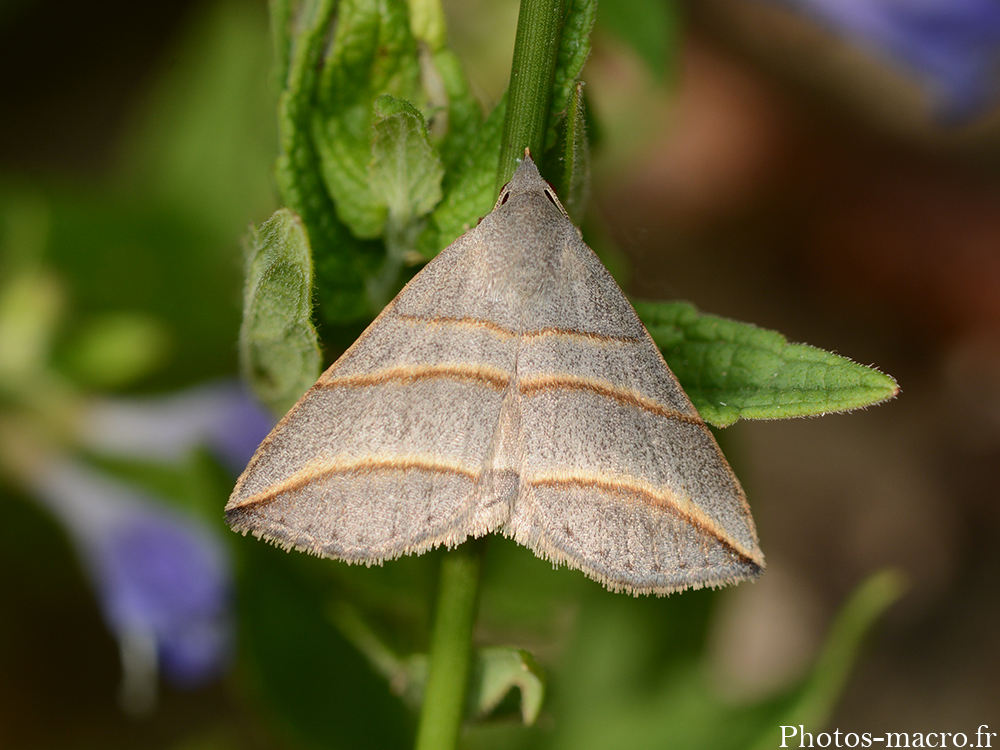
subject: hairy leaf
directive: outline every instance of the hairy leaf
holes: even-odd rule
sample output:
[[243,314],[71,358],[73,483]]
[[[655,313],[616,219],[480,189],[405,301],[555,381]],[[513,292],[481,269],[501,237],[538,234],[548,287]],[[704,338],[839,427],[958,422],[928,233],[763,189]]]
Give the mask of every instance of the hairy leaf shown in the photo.
[[278,413],[286,412],[317,378],[322,366],[316,331],[311,322],[312,263],[308,239],[300,219],[288,209],[281,209],[251,233],[248,246],[244,309],[240,335],[240,360],[244,381],[250,384],[260,400]]
[[431,144],[423,116],[410,102],[387,95],[376,98],[375,111],[373,154],[370,183],[376,200],[387,208],[390,220],[397,228],[405,227],[430,212],[441,198],[441,183],[443,176],[441,161]]
[[321,75],[318,91],[319,105],[313,115],[312,132],[320,156],[323,180],[334,202],[337,215],[355,237],[366,239],[380,237],[384,228],[387,209],[374,193],[371,183],[372,149],[375,117],[374,102],[381,93],[417,101],[421,98],[420,77],[416,43],[411,34],[406,6],[401,0],[392,0],[378,4],[347,0],[339,4],[333,43]]
[[497,106],[469,141],[464,157],[445,179],[445,196],[433,212],[430,233],[421,239],[420,249],[426,257],[432,257],[470,228],[491,210],[496,200],[495,187],[495,178],[499,153],[499,141],[504,119],[505,98]]
[[776,419],[846,411],[879,403],[894,397],[899,389],[894,379],[874,369],[812,346],[790,343],[779,333],[748,324],[699,313],[693,306],[685,303],[636,302],[634,306],[669,365],[705,421],[722,428],[741,419]]
[[[373,313],[364,292],[364,271],[377,263],[377,247],[357,241],[338,219],[332,199],[324,183],[319,152],[313,138],[313,122],[318,102],[319,71],[327,40],[327,31],[337,4],[332,0],[319,0],[314,3],[305,3],[301,10],[302,20],[294,21],[284,13],[278,13],[275,20],[283,25],[276,33],[279,41],[278,51],[287,50],[291,57],[287,62],[279,61],[279,72],[285,71],[278,109],[281,152],[276,165],[276,178],[284,203],[299,216],[306,230],[314,254],[319,307],[322,319],[334,324],[350,323],[369,319]],[[284,29],[293,24],[302,26],[293,41],[284,41]]]
[[568,0],[556,66],[546,141],[546,149],[552,147],[556,142],[560,125],[569,112],[570,102],[574,95],[577,83],[590,52],[590,35],[593,27],[597,9],[596,0]]

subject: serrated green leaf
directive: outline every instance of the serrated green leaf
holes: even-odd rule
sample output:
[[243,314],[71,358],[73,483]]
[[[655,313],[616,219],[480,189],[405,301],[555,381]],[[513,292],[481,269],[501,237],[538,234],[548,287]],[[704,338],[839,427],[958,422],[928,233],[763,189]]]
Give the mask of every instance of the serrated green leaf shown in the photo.
[[807,345],[790,343],[779,333],[748,324],[699,313],[695,307],[685,303],[635,302],[634,306],[666,360],[704,420],[718,427],[728,426],[740,419],[776,419],[846,411],[879,403],[892,398],[898,393],[898,385],[890,376],[842,357]]
[[357,241],[337,218],[334,204],[324,184],[319,154],[313,139],[313,123],[317,103],[320,65],[327,42],[327,31],[337,4],[332,0],[304,4],[298,19],[287,22],[302,27],[292,43],[283,45],[291,54],[287,67],[285,88],[279,99],[278,113],[281,149],[276,165],[276,178],[284,203],[299,215],[306,229],[314,254],[317,285],[317,298],[322,319],[334,325],[369,319],[373,314],[364,291],[364,271],[378,263],[377,249]]
[[432,257],[474,225],[477,219],[483,217],[491,211],[496,201],[495,186],[497,166],[499,157],[499,144],[504,121],[506,102],[505,97],[497,105],[483,124],[475,131],[462,160],[446,177],[444,185],[445,195],[432,214],[432,225],[429,236],[421,239],[420,250],[428,258]]
[[387,216],[383,232],[386,254],[381,266],[365,280],[367,296],[374,305],[381,307],[388,303],[400,286],[399,278],[405,261],[416,254],[417,238],[426,222],[423,218],[440,199],[443,168],[441,161],[430,142],[425,122],[421,113],[407,101],[384,94],[375,101],[374,140],[372,146],[373,159],[369,173],[369,186],[372,200]]
[[375,98],[385,93],[412,101],[422,100],[417,45],[411,33],[406,5],[402,0],[391,0],[381,3],[346,0],[338,6],[336,27],[332,46],[321,75],[317,94],[318,100],[312,123],[312,135],[321,159],[321,171],[325,185],[334,202],[337,215],[355,237],[366,239],[379,237],[383,231],[387,214],[386,207],[373,190],[371,173]]
[[337,217],[348,229],[353,236],[360,239],[374,239],[382,235],[387,216],[386,206],[378,201],[371,188],[369,169],[371,158],[371,134],[372,116],[368,106],[360,105],[341,110],[333,117],[317,112],[313,122],[314,126],[313,139],[319,156],[323,181],[332,198]]
[[422,114],[409,102],[385,94],[378,97],[375,102],[374,142],[372,149],[374,157],[370,173],[370,184],[376,200],[387,208],[390,220],[397,231],[429,213],[441,199],[441,184],[444,172],[440,159],[431,144]]
[[289,209],[281,209],[252,233],[248,243],[247,264],[243,319],[240,332],[240,361],[244,381],[249,383],[260,400],[277,413],[284,413],[319,376],[321,361],[316,332],[311,322],[312,263],[308,239],[300,219]]
[[416,102],[421,100],[420,75],[416,41],[411,32],[408,10],[404,0],[382,0],[376,3],[369,0],[341,0],[338,5],[333,41],[321,74],[318,104],[331,114],[343,109],[362,104],[369,108],[378,94],[387,93]]
[[[285,86],[278,105],[282,152],[277,165],[278,183],[285,203],[301,216],[314,251],[319,317],[331,325],[352,327],[374,316],[385,299],[372,299],[367,281],[384,267],[385,249],[376,241],[384,229],[387,211],[373,196],[369,180],[374,117],[373,104],[377,95],[386,92],[418,102],[422,98],[417,47],[410,31],[406,4],[401,0],[373,3],[357,0],[303,2],[296,18],[289,23],[299,29],[292,43],[278,46],[292,51]],[[276,21],[282,18],[280,2],[276,10]]]

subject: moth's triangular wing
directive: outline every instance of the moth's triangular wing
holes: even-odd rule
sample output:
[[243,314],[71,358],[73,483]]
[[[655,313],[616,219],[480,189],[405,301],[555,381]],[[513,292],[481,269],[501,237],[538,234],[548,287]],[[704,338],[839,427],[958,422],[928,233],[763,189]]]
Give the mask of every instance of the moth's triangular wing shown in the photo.
[[[510,399],[516,338],[498,326],[481,321],[482,314],[503,314],[502,306],[490,305],[484,287],[492,253],[484,244],[478,228],[458,239],[416,276],[341,358],[317,382],[264,441],[239,480],[225,511],[233,529],[251,532],[283,546],[349,561],[371,563],[443,544],[457,544],[471,534],[482,535],[500,523],[490,508],[494,500],[512,495],[517,481],[510,473],[489,470],[502,425],[505,400]],[[448,315],[447,310],[463,310],[465,315]]]
[[[561,247],[549,251],[547,276],[536,304],[526,306],[516,368],[522,438],[519,494],[504,532],[544,557],[578,568],[613,590],[663,594],[689,587],[724,584],[758,576],[764,564],[745,495],[714,440],[611,275],[575,232],[565,231]],[[555,210],[542,204],[533,211]]]

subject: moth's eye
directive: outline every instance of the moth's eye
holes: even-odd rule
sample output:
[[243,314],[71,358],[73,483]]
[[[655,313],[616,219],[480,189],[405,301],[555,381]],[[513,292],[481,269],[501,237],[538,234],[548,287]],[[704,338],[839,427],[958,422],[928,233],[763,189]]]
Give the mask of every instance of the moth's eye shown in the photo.
[[556,201],[550,190],[546,189],[544,191],[545,195],[548,199],[553,205],[557,205]]

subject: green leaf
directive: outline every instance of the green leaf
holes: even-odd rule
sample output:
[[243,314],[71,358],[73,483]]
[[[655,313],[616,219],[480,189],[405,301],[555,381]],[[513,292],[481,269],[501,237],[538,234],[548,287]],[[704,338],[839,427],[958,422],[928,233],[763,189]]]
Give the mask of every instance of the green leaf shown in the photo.
[[302,26],[293,42],[283,43],[277,48],[290,50],[291,59],[286,63],[279,61],[279,70],[288,70],[278,108],[281,153],[275,167],[278,185],[285,204],[301,217],[314,253],[319,308],[322,319],[332,324],[347,324],[370,319],[375,312],[368,303],[364,288],[364,269],[377,265],[379,248],[357,241],[338,219],[333,201],[326,189],[318,149],[313,140],[313,120],[318,105],[319,71],[328,40],[327,34],[337,3],[331,0],[303,4],[298,18],[289,21],[280,4],[276,9],[275,22]]
[[478,716],[485,717],[492,713],[515,687],[520,691],[520,712],[523,723],[530,726],[537,720],[544,699],[545,683],[544,673],[529,652],[511,647],[487,647],[478,650],[472,681],[472,706]]
[[322,72],[318,90],[319,102],[313,117],[312,132],[320,157],[324,183],[334,202],[337,215],[356,238],[369,239],[381,236],[387,215],[386,207],[373,190],[370,167],[373,159],[373,126],[376,116],[374,105],[378,95],[389,94],[418,103],[422,98],[417,46],[411,34],[406,5],[402,0],[390,0],[380,3],[345,0],[339,4],[332,48]]
[[556,65],[546,140],[546,149],[550,148],[557,142],[560,124],[566,116],[571,115],[571,105],[582,70],[591,50],[590,37],[597,11],[597,0],[568,0]]
[[386,257],[378,271],[365,280],[369,301],[380,307],[388,303],[398,290],[400,274],[405,260],[420,257],[416,250],[418,235],[427,222],[422,219],[440,200],[443,169],[440,159],[430,142],[423,116],[410,102],[387,95],[379,96],[375,104],[374,140],[372,146],[373,159],[370,170],[370,185],[373,201],[388,212],[384,230]]
[[370,186],[369,164],[371,160],[371,117],[367,107],[357,106],[343,111],[334,117],[315,117],[314,139],[321,165],[323,181],[332,198],[337,217],[355,238],[374,239],[381,237],[387,216],[386,206],[376,199]]
[[440,159],[431,144],[422,114],[409,102],[385,94],[375,100],[374,142],[372,148],[374,157],[370,172],[370,182],[375,199],[387,208],[390,221],[396,231],[402,231],[416,220],[428,214],[441,199],[441,184],[444,172]]
[[719,427],[729,426],[739,419],[773,419],[804,416],[844,411],[876,404],[895,397],[900,389],[893,378],[874,369],[808,345],[790,343],[779,333],[748,324],[699,313],[693,306],[685,303],[635,302],[634,307],[704,421]]
[[[373,3],[360,0],[344,0],[336,5],[335,25],[332,4],[317,1],[303,10],[304,29],[290,46],[278,34],[279,45],[293,49],[282,107],[282,158],[279,162],[279,180],[286,203],[302,216],[315,252],[318,308],[321,318],[330,323],[354,325],[373,317],[397,289],[404,256],[416,247],[422,218],[440,201],[443,168],[436,144],[454,158],[477,130],[482,119],[455,58],[443,47],[444,31],[436,5],[414,3],[413,31],[407,4],[401,0]],[[437,243],[431,231],[420,243],[421,250]],[[276,22],[288,16],[280,3],[275,6]]]
[[445,195],[432,214],[432,234],[422,239],[420,249],[427,258],[432,257],[474,225],[475,221],[491,212],[496,200],[495,185],[500,139],[505,113],[506,99],[502,99],[469,142],[463,160],[446,176],[444,185]]
[[[313,247],[319,316],[339,329],[326,328],[326,336],[335,336],[373,317],[399,287],[404,263],[432,256],[459,234],[451,229],[472,222],[480,205],[492,206],[492,200],[470,200],[470,191],[480,198],[479,182],[471,171],[482,163],[483,118],[455,55],[443,45],[446,37],[440,5],[436,0],[388,0],[377,3],[360,0],[304,2],[294,20],[285,0],[274,0],[275,46],[291,60],[279,61],[278,71],[288,71],[280,109],[282,152],[278,165],[279,184],[286,203],[301,216]],[[442,221],[420,221],[448,194]],[[494,160],[488,167],[494,173],[499,136],[487,129]],[[293,36],[290,30],[297,25],[303,29]]]
[[[285,90],[278,105],[283,149],[277,165],[278,180],[285,203],[301,216],[315,254],[318,305],[321,318],[330,324],[351,326],[371,319],[386,300],[372,298],[365,282],[383,263],[384,249],[380,243],[365,241],[381,235],[387,214],[385,206],[376,202],[369,184],[375,96],[386,91],[399,96],[419,97],[419,66],[404,4],[399,0],[376,4],[353,0],[337,3],[323,0],[302,6],[303,30],[295,37]],[[332,44],[328,37],[335,9],[336,23]]]
[[312,263],[309,243],[302,223],[292,211],[282,208],[252,233],[249,239],[243,317],[240,333],[240,356],[243,379],[249,383],[260,400],[278,413],[284,413],[319,376],[321,361],[316,332],[311,322]]

